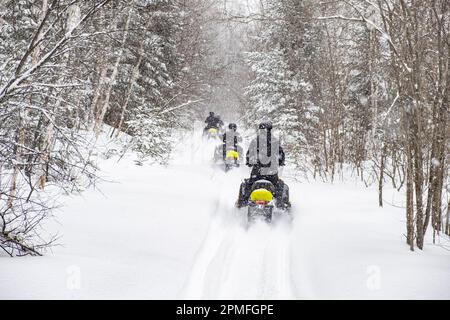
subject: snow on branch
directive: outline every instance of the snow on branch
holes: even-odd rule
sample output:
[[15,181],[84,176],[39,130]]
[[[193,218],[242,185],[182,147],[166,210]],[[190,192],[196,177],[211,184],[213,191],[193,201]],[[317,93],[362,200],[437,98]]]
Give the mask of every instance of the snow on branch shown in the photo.
[[[359,17],[349,17],[341,15],[321,16],[316,18],[316,20],[328,20],[333,19],[355,22],[364,23],[368,25],[375,30],[381,34],[382,38],[388,42],[391,49],[395,55],[401,62],[403,66],[407,73],[411,73],[413,71],[402,58],[392,40],[391,36],[384,30],[374,22],[363,15],[361,11],[352,4],[346,1],[345,2],[351,5],[356,11]],[[375,5],[368,1],[373,7]]]
[[160,116],[161,115],[177,110],[187,106],[195,104],[206,100],[204,99],[197,99],[199,100],[192,101],[188,101],[182,104],[165,110],[161,112],[160,111]]
[[31,53],[35,47],[34,43],[39,36],[39,32],[46,20],[51,9],[48,10],[33,39],[29,47],[25,53],[18,66],[16,73],[11,78],[0,90],[0,102],[4,100],[7,94],[17,89],[18,85],[20,84],[32,75],[53,57],[55,53],[67,43],[73,36],[73,32],[90,17],[98,11],[102,7],[112,0],[105,0],[91,7],[85,15],[77,22],[72,25],[63,36],[39,61],[35,63],[28,69],[20,74],[19,74],[24,62]]

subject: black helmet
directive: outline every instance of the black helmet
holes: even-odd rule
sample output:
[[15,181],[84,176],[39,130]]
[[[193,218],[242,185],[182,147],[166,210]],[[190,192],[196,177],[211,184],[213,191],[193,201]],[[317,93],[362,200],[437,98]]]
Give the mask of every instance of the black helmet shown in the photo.
[[259,129],[264,129],[271,130],[273,127],[271,122],[263,122],[259,124]]
[[231,123],[228,125],[229,129],[233,130],[237,130],[237,125],[235,123]]
[[210,116],[214,116],[214,112],[209,112],[209,114]]

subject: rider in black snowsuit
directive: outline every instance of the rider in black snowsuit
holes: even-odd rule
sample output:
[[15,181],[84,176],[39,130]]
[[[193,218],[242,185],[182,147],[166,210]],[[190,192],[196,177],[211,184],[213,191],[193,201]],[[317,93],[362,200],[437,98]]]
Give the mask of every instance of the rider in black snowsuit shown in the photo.
[[204,130],[204,133],[210,129],[211,128],[219,129],[220,128],[223,126],[223,122],[220,118],[220,116],[214,114],[214,112],[210,112],[208,117],[206,118],[205,123],[207,124]]
[[274,137],[272,133],[272,123],[260,123],[257,136],[250,144],[246,157],[246,165],[252,167],[250,178],[244,180],[240,187],[239,196],[236,206],[240,208],[247,205],[252,186],[257,180],[267,180],[273,183],[275,187],[274,197],[277,199],[277,207],[286,208],[290,208],[289,195],[289,187],[278,177],[278,168],[285,165],[285,154],[280,144],[279,140]]

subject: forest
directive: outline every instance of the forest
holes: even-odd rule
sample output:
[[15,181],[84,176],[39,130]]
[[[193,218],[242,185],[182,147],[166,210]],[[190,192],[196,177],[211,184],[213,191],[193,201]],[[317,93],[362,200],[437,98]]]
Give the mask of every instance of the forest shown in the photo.
[[106,130],[110,138],[119,140],[124,150],[135,152],[143,159],[150,158],[159,163],[167,163],[174,146],[173,135],[179,130],[189,130],[212,109],[248,129],[268,119],[279,129],[289,162],[295,169],[317,180],[332,183],[350,172],[367,186],[377,185],[378,197],[373,199],[380,207],[387,206],[382,194],[386,187],[392,187],[404,193],[404,240],[411,250],[424,249],[424,235],[450,235],[450,127],[449,123],[450,53],[450,3],[446,0],[338,0],[334,1],[292,0],[229,1],[224,0],[0,0],[0,247],[7,256],[41,255],[59,240],[56,236],[46,237],[42,233],[45,222],[57,214],[57,195],[77,194],[96,185],[100,178],[95,159],[96,138]]

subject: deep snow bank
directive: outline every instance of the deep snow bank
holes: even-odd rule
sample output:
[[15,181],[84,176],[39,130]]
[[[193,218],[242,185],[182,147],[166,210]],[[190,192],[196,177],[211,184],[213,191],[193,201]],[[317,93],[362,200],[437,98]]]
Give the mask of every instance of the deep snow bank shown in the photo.
[[[377,207],[377,192],[375,188],[365,188],[361,184],[348,182],[332,184],[316,183],[294,184],[292,190],[301,213],[297,217],[292,233],[293,237],[292,266],[294,282],[300,296],[305,298],[340,299],[449,299],[448,285],[450,281],[450,243],[447,237],[439,238],[439,245],[434,245],[428,236],[424,251],[411,252],[405,242],[405,224],[404,209],[387,205],[383,208]],[[403,199],[394,190],[385,190],[386,199],[399,205]]]

